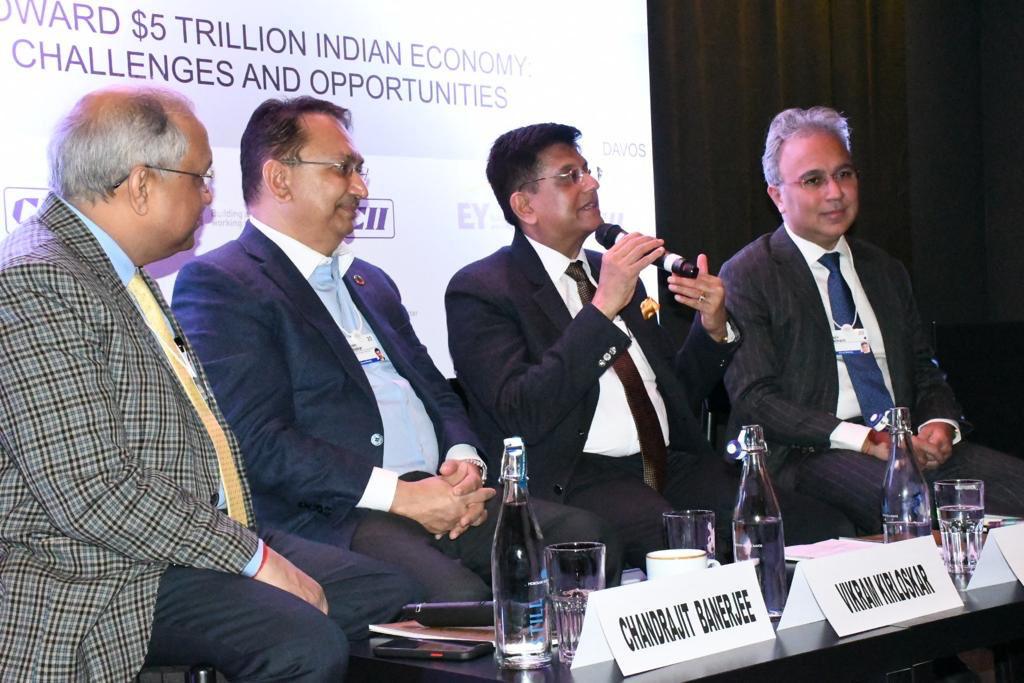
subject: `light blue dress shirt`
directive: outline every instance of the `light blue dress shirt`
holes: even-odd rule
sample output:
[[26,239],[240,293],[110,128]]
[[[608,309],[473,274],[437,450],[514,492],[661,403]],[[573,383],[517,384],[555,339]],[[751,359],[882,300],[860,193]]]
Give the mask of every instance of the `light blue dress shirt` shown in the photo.
[[[374,394],[386,437],[384,442],[383,467],[400,475],[414,471],[433,473],[437,471],[439,460],[439,449],[435,429],[423,403],[408,381],[401,376],[387,356],[382,361],[375,358],[364,361],[362,366]],[[339,256],[335,255],[329,261],[318,266],[310,277],[309,282],[339,328],[347,338],[354,334],[371,336],[377,341],[377,334],[359,311],[342,279],[344,275],[339,268]]]

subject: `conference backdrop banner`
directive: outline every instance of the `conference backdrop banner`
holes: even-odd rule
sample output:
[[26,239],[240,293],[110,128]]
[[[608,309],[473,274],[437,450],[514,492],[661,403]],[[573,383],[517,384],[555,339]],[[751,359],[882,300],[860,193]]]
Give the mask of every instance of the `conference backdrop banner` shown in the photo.
[[[266,98],[315,94],[353,111],[353,136],[370,169],[370,197],[362,204],[353,238],[356,254],[384,268],[397,281],[419,334],[443,372],[450,374],[442,292],[454,271],[510,242],[513,230],[504,220],[483,175],[487,152],[496,136],[514,127],[545,121],[567,122],[583,130],[582,149],[591,166],[604,170],[600,197],[604,219],[654,235],[646,4],[645,0],[521,1],[306,0],[290,3],[231,0],[118,1],[0,0],[0,77],[6,96],[1,115],[5,163],[0,166],[5,234],[35,211],[47,187],[46,145],[56,120],[85,92],[114,83],[151,84],[172,88],[190,97],[208,130],[214,154],[215,197],[193,249],[147,267],[170,298],[176,272],[184,262],[237,236],[247,215],[241,195],[237,142],[251,111]],[[648,272],[646,285],[655,292],[654,272]]]

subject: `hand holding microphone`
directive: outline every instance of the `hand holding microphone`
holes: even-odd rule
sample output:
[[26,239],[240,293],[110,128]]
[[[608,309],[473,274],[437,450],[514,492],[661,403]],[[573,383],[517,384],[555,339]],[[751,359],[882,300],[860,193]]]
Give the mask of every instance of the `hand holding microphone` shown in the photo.
[[599,282],[592,302],[608,319],[613,319],[633,297],[640,271],[664,256],[663,240],[638,233],[621,236],[603,256]]
[[[662,240],[637,233],[626,233],[620,226],[606,223],[598,227],[595,233],[596,240],[608,249],[602,262],[602,285],[610,255],[622,249],[624,259],[630,254],[638,254],[644,258],[634,258],[628,271],[633,273],[628,295],[610,316],[605,308],[601,308],[610,319],[632,298],[640,270],[651,264],[669,272],[668,287],[678,302],[698,311],[705,331],[716,341],[725,341],[728,333],[724,286],[719,277],[710,274],[706,255],[700,253],[695,264],[684,257],[665,251]],[[653,249],[648,253],[643,251]]]
[[[699,273],[699,268],[685,257],[666,251],[653,264],[667,272],[694,279]],[[630,234],[618,225],[607,223],[602,223],[595,232],[595,238],[605,249],[611,249],[619,240]]]

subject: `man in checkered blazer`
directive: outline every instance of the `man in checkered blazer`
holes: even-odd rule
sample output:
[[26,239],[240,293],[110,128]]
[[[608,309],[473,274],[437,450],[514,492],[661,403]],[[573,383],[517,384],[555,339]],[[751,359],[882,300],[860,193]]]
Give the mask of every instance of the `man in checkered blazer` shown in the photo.
[[[365,636],[367,622],[388,620],[404,602],[417,598],[413,584],[389,567],[357,555],[287,536],[256,524],[238,446],[214,400],[203,371],[159,291],[140,267],[190,247],[203,211],[211,201],[212,157],[206,133],[187,100],[165,90],[120,88],[85,95],[59,124],[50,147],[52,193],[39,211],[0,246],[0,680],[127,681],[145,664],[210,663],[233,680],[338,680],[345,675],[349,638]],[[144,317],[142,300],[128,282],[149,296],[153,318]],[[157,326],[173,333],[174,345],[161,340]]]

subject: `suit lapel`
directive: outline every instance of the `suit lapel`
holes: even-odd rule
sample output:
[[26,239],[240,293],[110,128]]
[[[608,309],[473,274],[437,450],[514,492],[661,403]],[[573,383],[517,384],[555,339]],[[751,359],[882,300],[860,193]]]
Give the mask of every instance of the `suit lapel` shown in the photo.
[[511,247],[511,253],[521,272],[532,289],[531,295],[538,308],[543,312],[549,323],[554,337],[559,334],[571,323],[572,317],[535,251],[521,231],[516,230]]
[[821,408],[833,411],[838,400],[838,380],[830,322],[809,266],[796,245],[781,225],[770,237],[771,255],[778,265],[776,269],[781,281],[780,292],[792,291],[794,310],[789,312],[796,319],[806,318],[810,324],[808,329],[800,329],[797,334],[810,334],[810,339],[800,339],[796,342],[807,352],[806,356],[814,369],[804,373],[809,377],[822,378],[828,382],[826,395]]
[[377,340],[400,375],[406,378],[422,397],[422,393],[411,378],[419,376],[416,370],[406,359],[399,344],[395,341],[395,332],[391,325],[381,314],[386,308],[385,304],[377,302],[378,292],[373,284],[377,279],[367,277],[361,270],[364,263],[357,257],[344,277],[344,282],[350,295],[358,310],[374,333]]
[[248,222],[238,240],[250,257],[257,262],[262,273],[281,290],[294,308],[323,338],[349,376],[370,398],[374,395],[364,372],[348,342],[311,286],[276,245]]

